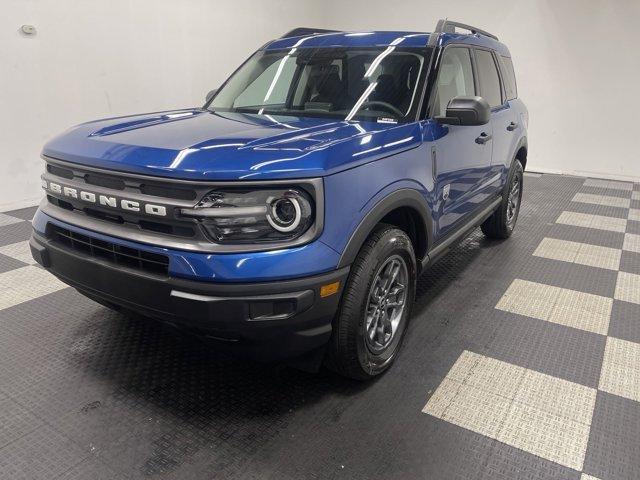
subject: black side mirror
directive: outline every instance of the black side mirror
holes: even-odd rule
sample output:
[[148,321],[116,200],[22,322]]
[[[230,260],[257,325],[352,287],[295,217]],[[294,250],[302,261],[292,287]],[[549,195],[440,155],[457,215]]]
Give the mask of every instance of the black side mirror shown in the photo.
[[210,91],[209,91],[206,96],[206,102],[208,102],[214,97],[218,90],[219,89],[214,89]]
[[491,109],[488,103],[483,97],[477,96],[458,96],[451,99],[447,105],[446,116],[438,116],[434,118],[436,122],[443,125],[459,125],[472,126],[485,125],[490,121]]

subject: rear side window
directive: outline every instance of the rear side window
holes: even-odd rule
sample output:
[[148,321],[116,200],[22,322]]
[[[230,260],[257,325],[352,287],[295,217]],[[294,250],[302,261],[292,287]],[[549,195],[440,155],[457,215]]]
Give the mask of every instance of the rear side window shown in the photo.
[[499,56],[502,66],[503,77],[505,85],[505,89],[507,100],[512,100],[517,98],[517,88],[514,69],[511,57],[503,56]]
[[480,83],[480,95],[485,98],[491,107],[495,107],[502,104],[501,87],[498,73],[492,53],[485,50],[476,50],[476,59],[478,75]]
[[433,116],[445,115],[447,105],[452,98],[463,95],[475,95],[475,91],[472,67],[469,48],[447,48],[444,53],[437,78],[435,99],[433,110]]

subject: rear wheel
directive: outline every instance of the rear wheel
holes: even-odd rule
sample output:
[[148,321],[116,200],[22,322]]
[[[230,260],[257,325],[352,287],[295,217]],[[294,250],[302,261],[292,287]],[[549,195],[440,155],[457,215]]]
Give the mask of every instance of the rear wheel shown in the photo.
[[366,241],[353,264],[336,318],[327,356],[327,365],[338,373],[356,379],[365,380],[378,375],[387,370],[397,356],[406,330],[415,293],[416,262],[412,244],[405,232],[389,225],[381,225]]
[[510,237],[515,227],[519,213],[523,190],[523,168],[519,160],[515,159],[510,170],[508,179],[500,206],[481,226],[483,232],[488,238],[505,239]]

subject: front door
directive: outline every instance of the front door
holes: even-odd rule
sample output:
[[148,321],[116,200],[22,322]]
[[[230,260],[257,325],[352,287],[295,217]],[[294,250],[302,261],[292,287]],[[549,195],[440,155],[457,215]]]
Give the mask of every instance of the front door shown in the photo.
[[[426,130],[432,135],[431,153],[434,164],[434,176],[436,197],[434,203],[438,213],[436,232],[436,241],[443,238],[456,229],[456,226],[468,220],[490,195],[486,188],[486,184],[491,172],[492,144],[492,127],[490,123],[482,126],[459,126],[453,125],[441,126],[429,119]],[[465,47],[452,46],[445,49],[437,77],[432,117],[446,114],[446,106],[453,97],[464,95],[478,95],[477,83],[474,78],[471,49]]]

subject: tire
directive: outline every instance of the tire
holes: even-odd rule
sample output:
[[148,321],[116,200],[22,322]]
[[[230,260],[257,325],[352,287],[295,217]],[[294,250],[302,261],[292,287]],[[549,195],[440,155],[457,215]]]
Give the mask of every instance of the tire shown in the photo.
[[506,239],[511,236],[516,225],[521,203],[523,188],[523,167],[519,160],[515,159],[510,169],[508,179],[504,189],[502,202],[497,210],[481,225],[481,229],[486,237],[494,239]]
[[[380,225],[370,235],[354,261],[333,326],[333,333],[328,346],[326,366],[344,376],[359,380],[371,379],[388,369],[398,355],[408,324],[415,295],[416,275],[416,262],[412,243],[405,232],[389,225]],[[398,310],[394,303],[402,303],[402,308]],[[383,288],[386,283],[388,294]],[[405,283],[403,291],[399,286]],[[380,328],[372,328],[376,324]],[[397,270],[395,277],[392,273]]]

